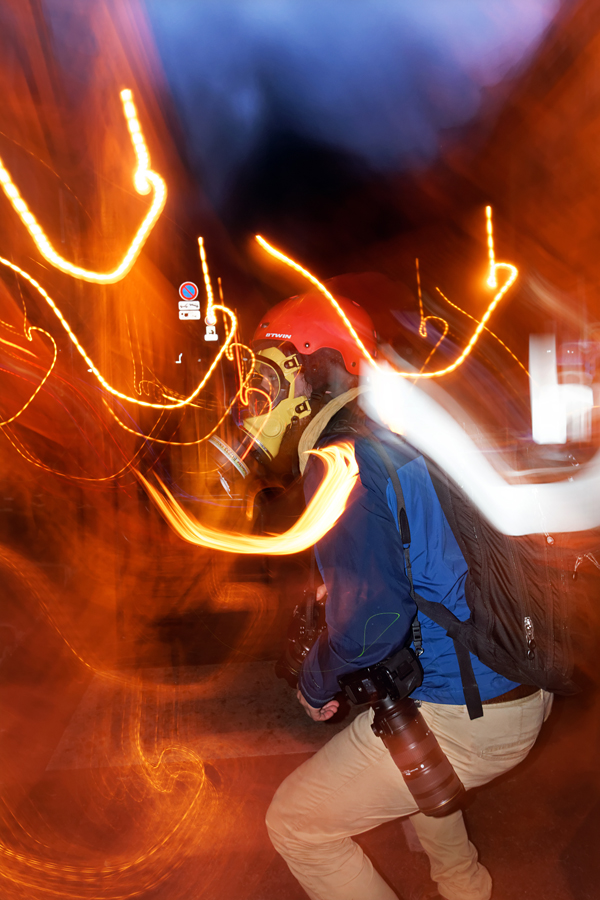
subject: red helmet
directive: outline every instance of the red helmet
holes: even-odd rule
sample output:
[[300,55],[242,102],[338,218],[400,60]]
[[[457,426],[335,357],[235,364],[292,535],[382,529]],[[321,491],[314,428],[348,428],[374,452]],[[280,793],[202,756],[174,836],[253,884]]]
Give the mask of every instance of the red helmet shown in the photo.
[[[264,315],[255,332],[253,341],[290,341],[301,355],[308,355],[323,348],[335,349],[341,354],[346,370],[352,374],[358,374],[360,360],[365,357],[339,313],[325,296],[317,292],[311,292],[290,298],[276,305]],[[376,342],[377,337],[373,322],[367,312],[356,302],[336,294],[335,298],[371,356],[377,356]]]

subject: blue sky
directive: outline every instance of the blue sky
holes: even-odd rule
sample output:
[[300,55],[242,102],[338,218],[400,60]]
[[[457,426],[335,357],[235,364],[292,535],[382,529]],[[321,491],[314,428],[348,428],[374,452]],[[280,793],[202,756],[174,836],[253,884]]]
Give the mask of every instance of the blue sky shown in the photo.
[[373,168],[384,171],[404,169],[435,159],[441,130],[471,121],[480,109],[483,88],[501,81],[509,71],[526,63],[559,8],[560,0],[146,0],[146,5],[165,70],[188,143],[188,156],[212,199],[218,203],[238,166],[245,160],[270,127],[287,128],[313,140],[359,155]]

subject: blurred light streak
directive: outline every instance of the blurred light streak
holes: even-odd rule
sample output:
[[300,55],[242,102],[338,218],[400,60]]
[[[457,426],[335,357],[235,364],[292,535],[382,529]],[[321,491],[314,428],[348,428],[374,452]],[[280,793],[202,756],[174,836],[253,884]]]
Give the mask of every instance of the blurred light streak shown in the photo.
[[[8,425],[13,422],[27,409],[44,386],[51,374],[55,366],[57,358],[57,346],[53,337],[45,329],[35,326],[27,326],[25,336],[27,340],[32,341],[32,332],[37,331],[45,335],[52,343],[54,352],[52,361],[48,369],[30,397],[22,406],[17,413],[6,419],[0,422],[0,428]],[[0,339],[4,343],[17,347],[10,342]]]
[[355,341],[365,359],[372,365],[377,365],[364,345],[350,321],[335,298],[315,276],[306,269],[267,242],[261,235],[256,235],[255,239],[266,252],[300,274],[313,284],[330,302],[346,326],[349,332]]
[[[104,398],[103,403],[108,411],[120,427],[124,430],[142,439],[155,443],[172,446],[192,446],[197,445],[207,440],[216,432],[230,412],[239,396],[239,391],[229,404],[212,430],[199,439],[192,441],[177,441],[155,438],[150,434],[146,434],[140,431],[137,431],[124,423],[110,406]],[[158,423],[153,427],[157,427]]]
[[[238,382],[240,386],[239,391],[240,405],[247,406],[249,402],[248,393],[248,385],[255,368],[256,359],[252,349],[246,345],[236,341],[228,346],[226,352],[226,356],[231,362],[235,358]],[[244,376],[244,360],[241,354],[242,348],[248,352],[251,362],[246,374]],[[225,305],[222,286],[222,279],[218,277],[218,286],[221,305]],[[227,321],[224,319],[226,333],[226,337],[230,336]]]
[[426,332],[426,322],[431,321],[438,322],[442,324],[443,331],[440,337],[426,358],[420,370],[420,374],[423,373],[427,365],[448,333],[449,327],[448,322],[443,318],[436,316],[429,316],[422,321]]
[[133,179],[137,193],[144,195],[154,189],[154,197],[150,208],[119,265],[111,272],[101,273],[85,269],[68,262],[56,252],[45,233],[27,206],[4,164],[0,158],[0,183],[6,195],[33,239],[40,253],[47,261],[66,274],[85,281],[101,284],[112,284],[122,279],[132,268],[150,232],[154,226],[165,205],[167,193],[166,184],[161,177],[150,169],[150,157],[136,111],[131,90],[125,89],[120,94],[133,148],[137,158],[137,166]]
[[426,322],[427,320],[424,316],[424,312],[422,296],[421,282],[420,277],[419,261],[417,257],[415,260],[416,268],[416,275],[418,294],[420,319],[419,330],[420,337],[427,338],[427,331]]
[[[507,351],[528,377],[529,377],[529,371],[513,352],[496,334],[486,327],[485,330]],[[442,298],[451,306],[473,321],[477,324],[480,322],[476,318],[454,303],[441,291],[439,287],[435,287]]]
[[246,458],[262,434],[268,422],[268,416],[271,412],[273,408],[272,397],[265,391],[258,387],[247,388],[247,396],[251,393],[256,393],[262,395],[268,407],[268,413],[265,414],[264,420],[259,429],[255,435],[249,435],[251,440],[240,458],[243,462]]
[[446,336],[448,332],[449,328],[448,322],[442,318],[437,316],[424,316],[424,309],[422,295],[420,273],[419,262],[418,258],[415,259],[416,269],[416,275],[419,305],[419,313],[420,317],[419,328],[419,334],[422,338],[426,339],[428,335],[427,330],[427,321],[436,321],[442,323],[443,332],[433,348],[428,355],[419,372],[423,373],[430,360],[435,353]]
[[[127,678],[121,671],[100,671],[82,656],[57,623],[52,608],[57,600],[49,580],[40,574],[38,566],[5,546],[0,549],[0,571],[13,574],[26,597],[34,599],[71,654],[101,682],[111,685],[103,695],[106,702],[96,713],[93,726],[96,731],[114,732],[114,715],[119,714],[122,727],[111,737],[127,760],[116,773],[110,756],[100,762],[104,768],[89,773],[97,791],[86,797],[86,812],[106,814],[118,803],[118,820],[137,817],[133,839],[89,855],[96,864],[82,864],[80,849],[65,829],[61,803],[57,825],[50,832],[39,825],[40,812],[34,799],[14,806],[3,794],[1,801],[5,831],[0,842],[2,897],[53,897],[76,900],[122,900],[142,894],[164,881],[188,854],[197,852],[217,813],[219,797],[207,778],[201,755],[178,739],[176,726],[149,729],[147,725],[177,698],[178,685],[145,684],[139,676]],[[80,779],[80,773],[63,772],[69,778]],[[116,835],[121,821],[110,823]],[[68,787],[65,793],[65,806],[69,805],[70,796]],[[77,825],[82,824],[81,813],[77,815]]]
[[[228,346],[226,350],[226,358],[233,362],[235,356],[236,368],[239,387],[239,391],[240,405],[247,406],[249,401],[248,396],[248,384],[255,368],[255,355],[250,347],[237,341]],[[242,348],[248,352],[251,360],[251,364],[245,376],[244,374],[244,361],[241,354]],[[225,304],[221,277],[217,277],[220,302],[223,307]],[[227,339],[229,336],[229,328],[226,320],[224,320]]]
[[[496,307],[506,293],[514,283],[518,275],[518,269],[511,264],[494,262],[493,266],[494,278],[498,270],[506,271],[506,280],[499,288],[488,306],[475,331],[463,351],[453,363],[439,370],[432,372],[395,372],[400,376],[413,379],[441,377],[455,371],[465,360],[470,354]],[[339,314],[367,362],[376,369],[380,368],[378,364],[365,347],[349,320],[333,296],[327,289],[313,274],[279,250],[272,246],[261,235],[256,235],[257,242],[273,257],[277,259],[303,276],[315,286],[329,301]],[[487,220],[491,223],[491,217]]]
[[594,404],[592,387],[581,383],[558,383],[558,376],[556,350],[556,335],[531,335],[529,355],[530,369],[530,386],[532,429],[533,440],[539,444],[565,444],[568,437],[576,441],[589,440],[591,428],[591,414]]
[[[36,354],[30,351],[25,348],[23,348],[18,345],[3,338],[0,338],[0,342],[18,350],[22,353],[24,353],[37,359]],[[7,327],[5,323],[0,323]]]
[[249,554],[286,555],[297,553],[312,546],[331,529],[343,512],[358,475],[358,470],[352,446],[346,442],[311,452],[325,464],[325,473],[322,481],[308,506],[294,525],[286,533],[264,536],[257,536],[218,530],[201,524],[186,512],[161,482],[162,493],[151,484],[141,473],[137,472],[138,477],[155,504],[171,527],[180,537],[191,543],[231,553]]
[[213,312],[214,298],[205,250],[203,238],[201,236],[198,238],[199,250],[207,299],[207,307],[206,314],[207,324],[216,324],[216,319]]
[[417,386],[396,377],[397,372],[381,367],[369,371],[372,389],[362,395],[361,403],[370,416],[381,422],[431,459],[459,486],[495,528],[509,535],[545,534],[583,531],[600,526],[600,452],[567,481],[544,484],[509,484],[493,467],[484,453],[443,406]]
[[61,311],[49,295],[33,277],[10,261],[0,257],[0,263],[8,267],[26,279],[42,296],[58,318],[79,353],[98,380],[106,390],[114,396],[140,406],[164,410],[179,409],[188,405],[197,397],[210,378],[218,363],[232,341],[237,327],[237,319],[234,313],[226,307],[214,306],[214,310],[219,310],[231,317],[232,326],[226,341],[219,350],[205,376],[193,392],[186,398],[171,404],[163,404],[144,401],[120,392],[109,384],[96,367],[80,343]]
[[486,228],[488,252],[489,264],[489,273],[487,281],[488,286],[492,289],[497,289],[496,268],[493,233],[492,216],[492,208],[488,205],[485,210],[486,214]]
[[[140,355],[141,377],[138,382],[136,356],[133,345],[133,342],[129,325],[129,320],[126,315],[126,325],[133,370],[133,386],[138,396],[142,396],[142,384],[147,383],[143,377],[144,365]],[[139,349],[139,340],[138,342],[138,351]],[[148,391],[146,388],[146,392],[148,395]]]
[[[19,455],[24,460],[35,467],[66,480],[76,482],[95,483],[112,482],[132,467],[138,456],[140,456],[143,450],[143,444],[122,467],[108,475],[104,476],[83,476],[62,472],[44,463],[13,434],[8,426],[2,429],[4,435],[14,449]],[[157,428],[159,423],[158,422],[152,427]]]

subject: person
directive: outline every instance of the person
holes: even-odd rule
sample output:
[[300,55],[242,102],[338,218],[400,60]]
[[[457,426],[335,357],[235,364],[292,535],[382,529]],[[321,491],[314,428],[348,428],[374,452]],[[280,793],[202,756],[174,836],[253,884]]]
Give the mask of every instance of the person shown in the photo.
[[[310,413],[295,431],[307,502],[322,478],[321,462],[307,451],[334,441],[352,440],[360,475],[343,515],[314,549],[323,584],[318,595],[326,598],[327,627],[306,657],[298,681],[298,700],[314,722],[325,722],[338,711],[338,677],[385,659],[398,648],[410,642],[417,612],[406,574],[392,482],[368,435],[382,443],[401,481],[412,534],[411,553],[414,590],[426,599],[444,604],[462,620],[470,616],[465,596],[466,564],[442,510],[422,456],[395,435],[365,418],[358,408],[360,350],[346,323],[323,294],[310,293],[282,302],[268,312],[258,326],[253,344],[258,356],[276,346],[282,359],[295,360],[295,389],[289,392],[309,404]],[[372,711],[367,709],[280,784],[265,819],[272,843],[312,900],[398,900],[395,891],[387,884],[352,837],[399,817],[409,816],[428,859],[438,895],[449,900],[490,900],[491,878],[468,837],[461,810],[436,819],[420,812],[387,748],[371,729]],[[423,684],[411,695],[466,789],[483,785],[524,760],[551,708],[551,694],[507,680],[470,655],[483,706],[483,717],[470,719],[466,708],[458,662],[452,641],[441,627],[421,614]],[[338,295],[339,306],[371,354],[377,355],[376,336],[371,318],[358,304]]]

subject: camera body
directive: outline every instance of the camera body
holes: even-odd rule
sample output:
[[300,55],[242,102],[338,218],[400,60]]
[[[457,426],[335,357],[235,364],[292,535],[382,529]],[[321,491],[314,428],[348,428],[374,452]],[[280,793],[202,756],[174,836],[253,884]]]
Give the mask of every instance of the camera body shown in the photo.
[[388,699],[399,700],[409,696],[423,682],[423,670],[413,650],[406,645],[386,660],[338,678],[339,686],[346,694],[351,703],[356,705],[373,704]]

